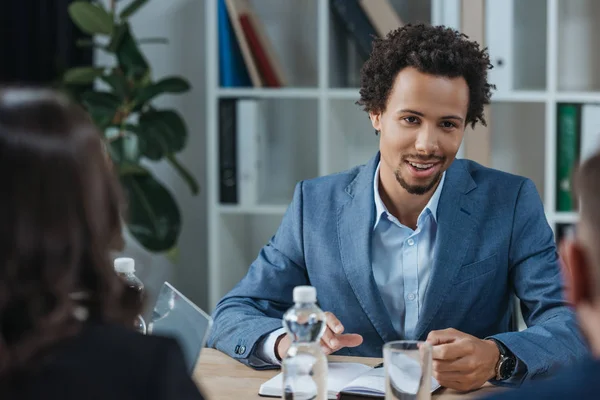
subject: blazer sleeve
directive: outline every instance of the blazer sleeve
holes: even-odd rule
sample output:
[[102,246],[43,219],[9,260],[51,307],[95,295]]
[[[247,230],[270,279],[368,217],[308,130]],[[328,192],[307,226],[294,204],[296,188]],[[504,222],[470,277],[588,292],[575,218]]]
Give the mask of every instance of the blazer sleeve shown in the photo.
[[563,297],[563,284],[553,232],[547,222],[542,203],[535,186],[531,180],[525,180],[520,188],[515,207],[509,253],[509,277],[516,295],[519,299],[522,313],[528,328],[520,332],[510,332],[492,336],[506,345],[519,361],[521,374],[504,382],[493,382],[502,385],[517,386],[525,381],[535,379],[581,359],[587,354],[586,347],[577,325],[575,316]]
[[235,288],[220,301],[213,313],[213,326],[207,344],[225,353],[245,364],[257,369],[279,368],[256,357],[257,344],[272,331],[282,327],[282,316],[293,304],[292,294],[294,286],[310,284],[305,266],[303,248],[303,193],[303,183],[299,182],[296,186],[292,201],[288,208],[276,233],[261,250],[246,275]]
[[185,364],[183,353],[178,343],[173,338],[161,338],[161,345],[156,347],[156,356],[153,360],[154,364],[152,370],[148,394],[145,398],[148,399],[165,400],[169,399],[192,400],[204,400],[204,399],[198,387],[191,378]]

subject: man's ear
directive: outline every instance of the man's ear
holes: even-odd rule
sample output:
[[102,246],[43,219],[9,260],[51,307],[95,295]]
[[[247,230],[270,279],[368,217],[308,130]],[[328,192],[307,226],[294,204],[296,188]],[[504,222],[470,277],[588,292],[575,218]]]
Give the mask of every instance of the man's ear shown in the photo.
[[568,302],[574,305],[582,303],[588,303],[594,301],[594,279],[591,269],[591,265],[582,246],[575,241],[569,240],[565,240],[561,245],[561,263],[562,273],[566,284],[565,295]]
[[375,130],[379,132],[381,131],[381,119],[380,121],[381,114],[379,113],[370,112],[369,115],[372,125]]

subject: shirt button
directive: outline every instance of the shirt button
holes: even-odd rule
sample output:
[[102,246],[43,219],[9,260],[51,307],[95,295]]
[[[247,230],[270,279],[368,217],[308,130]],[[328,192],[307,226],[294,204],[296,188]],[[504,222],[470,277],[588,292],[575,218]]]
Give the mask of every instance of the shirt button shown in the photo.
[[239,352],[240,346],[238,345],[236,345],[234,352],[235,354],[239,354]]
[[413,242],[415,241],[411,238],[407,240],[407,243],[409,246],[413,246],[415,242]]
[[242,355],[245,353],[246,347],[242,345],[239,350],[239,354]]
[[408,294],[407,299],[410,301],[414,301],[416,297],[417,296],[413,293],[409,293],[411,294]]

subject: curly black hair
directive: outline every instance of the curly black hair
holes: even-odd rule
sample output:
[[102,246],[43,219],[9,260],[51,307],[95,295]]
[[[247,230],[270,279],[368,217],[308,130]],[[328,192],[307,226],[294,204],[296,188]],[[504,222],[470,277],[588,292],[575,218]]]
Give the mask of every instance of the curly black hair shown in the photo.
[[355,103],[362,106],[364,111],[378,113],[385,111],[386,105],[397,74],[406,67],[413,67],[424,73],[452,78],[461,76],[465,79],[469,89],[469,105],[466,118],[466,124],[470,124],[474,127],[477,122],[487,125],[483,114],[485,104],[490,104],[491,90],[496,88],[487,82],[487,70],[492,68],[486,48],[482,50],[477,42],[469,40],[466,35],[448,27],[420,24],[414,25],[409,24],[390,32],[383,39],[375,38],[370,58],[366,61],[361,70],[360,100]]

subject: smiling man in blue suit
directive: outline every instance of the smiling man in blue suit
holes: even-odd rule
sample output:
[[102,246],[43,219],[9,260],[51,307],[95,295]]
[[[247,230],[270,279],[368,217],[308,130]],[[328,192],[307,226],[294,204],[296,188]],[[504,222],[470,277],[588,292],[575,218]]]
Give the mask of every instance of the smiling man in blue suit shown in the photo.
[[[486,168],[471,161],[455,160],[466,126],[484,122],[483,105],[489,103],[492,87],[487,83],[488,53],[453,29],[420,25],[409,25],[389,33],[385,39],[375,39],[371,56],[362,69],[359,105],[363,107],[379,135],[380,152],[366,164],[338,174],[300,182],[279,229],[252,264],[246,277],[216,306],[210,345],[255,368],[276,367],[289,346],[289,340],[281,328],[281,316],[292,304],[292,289],[299,284],[316,286],[320,305],[328,314],[328,327],[321,343],[326,353],[381,357],[383,343],[399,339],[426,339],[434,345],[434,375],[442,385],[464,391],[477,388],[487,381],[511,386],[540,377],[583,356],[586,350],[572,313],[564,302],[555,243],[536,188],[529,179]],[[514,332],[512,299],[517,295],[528,330]]]

